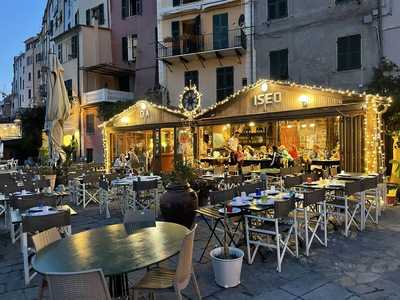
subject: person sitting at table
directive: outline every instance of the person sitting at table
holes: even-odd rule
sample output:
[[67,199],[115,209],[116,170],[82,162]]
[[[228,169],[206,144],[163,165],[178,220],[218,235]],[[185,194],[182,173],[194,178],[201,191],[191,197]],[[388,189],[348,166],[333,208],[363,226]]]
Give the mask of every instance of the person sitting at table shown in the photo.
[[295,145],[294,144],[290,146],[289,152],[290,156],[294,159],[292,160],[297,160],[299,158],[299,154]]
[[242,145],[239,144],[237,147],[237,149],[235,153],[235,159],[239,167],[240,169],[243,163],[244,158],[245,160],[245,156],[244,154]]
[[278,147],[274,145],[273,147],[272,145],[272,154],[270,154],[271,162],[269,166],[271,168],[280,168],[281,166],[281,156],[279,152],[278,151]]
[[320,146],[318,144],[314,144],[313,149],[310,155],[310,159],[319,159],[323,158],[322,151],[321,153]]
[[280,150],[281,157],[284,165],[286,167],[290,167],[294,165],[294,161],[290,154],[289,153],[284,145],[281,145],[279,150]]

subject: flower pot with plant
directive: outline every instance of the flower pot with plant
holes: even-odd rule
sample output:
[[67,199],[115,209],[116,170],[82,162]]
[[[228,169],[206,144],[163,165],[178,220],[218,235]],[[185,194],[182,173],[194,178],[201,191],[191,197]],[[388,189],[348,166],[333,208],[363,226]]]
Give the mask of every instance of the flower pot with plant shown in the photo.
[[241,249],[233,247],[229,247],[228,242],[228,234],[227,230],[229,229],[228,218],[228,212],[227,201],[225,201],[224,206],[224,229],[223,246],[213,249],[210,253],[215,278],[215,282],[220,286],[225,288],[229,288],[234,287],[240,284],[241,272],[244,254],[244,253]]
[[198,198],[196,192],[190,187],[189,182],[193,182],[195,180],[196,176],[195,172],[191,165],[179,159],[175,164],[175,169],[169,174],[163,176],[164,183],[166,190],[160,199],[160,209],[164,220],[168,222],[178,223],[187,227],[187,228],[191,228],[196,215],[195,211],[198,207]]

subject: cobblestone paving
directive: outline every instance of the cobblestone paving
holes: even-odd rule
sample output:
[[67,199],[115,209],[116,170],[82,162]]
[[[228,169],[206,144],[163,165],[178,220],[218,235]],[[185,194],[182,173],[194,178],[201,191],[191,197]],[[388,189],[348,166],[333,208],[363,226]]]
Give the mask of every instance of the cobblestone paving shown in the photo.
[[[202,264],[195,263],[195,268],[203,298],[212,300],[219,299],[370,299],[400,299],[400,208],[389,208],[383,214],[382,223],[378,226],[368,226],[366,231],[361,233],[353,232],[350,238],[345,238],[337,232],[330,233],[328,249],[315,245],[309,257],[302,255],[297,259],[287,256],[284,261],[282,273],[276,273],[275,268],[275,255],[268,255],[264,262],[259,255],[253,265],[244,264],[242,272],[242,282],[240,286],[230,289],[224,289],[219,287],[214,283],[211,263],[207,258]],[[29,286],[25,287],[23,279],[23,266],[18,243],[12,246],[7,232],[0,228],[0,299],[37,299],[37,288],[40,278],[36,277]],[[74,233],[97,227],[120,222],[120,216],[117,209],[113,209],[111,219],[106,220],[99,216],[97,208],[92,207],[84,210],[79,210],[79,214],[73,217],[72,229]],[[196,237],[196,248],[195,259],[199,257],[208,235],[205,225],[199,219],[200,227]],[[185,299],[195,299],[193,290],[190,285],[184,292]],[[163,293],[156,298],[161,299],[176,299],[172,293]],[[139,272],[131,275],[131,280],[140,277],[143,273]]]

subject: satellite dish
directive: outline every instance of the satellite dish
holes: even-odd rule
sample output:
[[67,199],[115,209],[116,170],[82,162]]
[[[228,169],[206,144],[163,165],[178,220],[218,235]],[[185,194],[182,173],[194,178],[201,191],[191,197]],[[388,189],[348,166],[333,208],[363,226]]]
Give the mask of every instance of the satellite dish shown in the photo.
[[245,24],[245,18],[244,14],[241,14],[239,18],[238,23],[240,28],[244,28]]

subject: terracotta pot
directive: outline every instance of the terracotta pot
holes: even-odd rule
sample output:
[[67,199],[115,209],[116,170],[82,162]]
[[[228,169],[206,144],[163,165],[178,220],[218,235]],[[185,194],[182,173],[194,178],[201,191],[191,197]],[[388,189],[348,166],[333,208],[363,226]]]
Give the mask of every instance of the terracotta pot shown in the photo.
[[191,189],[189,184],[173,183],[167,184],[166,190],[160,199],[160,209],[163,217],[165,221],[180,224],[185,226],[190,229],[193,224],[196,215],[195,211],[198,207],[198,199],[197,195],[195,191]]

